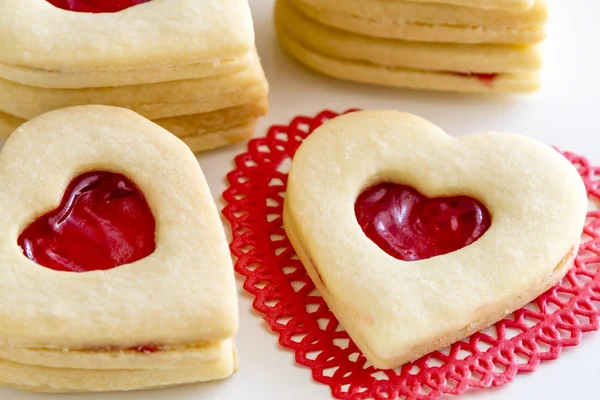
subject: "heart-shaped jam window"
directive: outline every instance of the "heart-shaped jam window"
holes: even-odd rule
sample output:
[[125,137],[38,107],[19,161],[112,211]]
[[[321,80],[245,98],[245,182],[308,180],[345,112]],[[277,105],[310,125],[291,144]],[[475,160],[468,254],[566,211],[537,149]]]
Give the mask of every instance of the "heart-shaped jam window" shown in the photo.
[[47,0],[48,2],[56,7],[66,10],[78,12],[93,13],[111,13],[118,12],[131,7],[151,1],[152,0]]
[[27,227],[18,238],[18,243],[27,257],[41,266],[60,271],[81,272],[110,269],[142,259],[153,253],[155,249],[155,219],[143,194],[135,184],[123,175],[104,171],[96,171],[83,174],[75,178],[69,185],[60,204],[56,209],[41,216]]
[[449,253],[470,245],[482,236],[491,227],[491,217],[486,207],[477,200],[464,196],[427,198],[412,187],[391,183],[380,183],[365,190],[358,198],[355,204],[355,214],[364,233],[385,252],[398,259],[406,261],[417,261]]

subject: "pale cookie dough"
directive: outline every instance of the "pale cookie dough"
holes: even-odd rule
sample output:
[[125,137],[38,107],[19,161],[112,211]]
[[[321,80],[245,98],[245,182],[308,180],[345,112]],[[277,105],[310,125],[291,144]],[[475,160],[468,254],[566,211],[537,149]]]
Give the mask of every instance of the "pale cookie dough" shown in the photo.
[[[129,348],[150,343],[161,346],[184,346],[230,339],[238,328],[237,296],[230,253],[218,212],[196,158],[184,143],[157,125],[128,110],[103,106],[84,106],[50,112],[24,124],[8,139],[0,156],[0,182],[5,189],[0,192],[0,208],[4,221],[0,244],[0,305],[0,347],[74,349],[114,347]],[[156,250],[147,258],[110,270],[77,274],[60,272],[44,268],[25,257],[17,243],[17,237],[32,220],[57,206],[72,179],[88,170],[108,170],[124,174],[136,184],[145,196],[156,221]],[[34,387],[38,383],[13,379],[9,384]],[[69,382],[52,384],[55,388],[70,387]],[[7,374],[0,373],[1,380],[7,380]]]
[[0,63],[0,78],[27,86],[61,89],[80,89],[100,87],[113,87],[156,83],[190,79],[194,79],[234,74],[248,68],[257,56],[255,51],[251,51],[239,56],[217,61],[212,61],[173,66],[167,65],[163,66],[143,67],[115,72],[108,70],[103,71],[65,72],[60,71],[16,66]]
[[180,138],[184,143],[188,145],[193,152],[198,152],[215,149],[216,148],[245,141],[251,138],[255,132],[258,121],[255,120],[236,126],[221,129],[216,131],[191,136],[187,136]]
[[[154,122],[178,137],[187,144],[193,152],[199,152],[243,141],[251,137],[254,133],[259,118],[267,113],[268,108],[267,99],[262,97],[243,105],[201,114],[155,120]],[[1,112],[0,113],[0,139],[6,139],[21,125],[27,121]]]
[[237,371],[237,355],[231,340],[226,340],[222,345],[220,351],[220,357],[205,364],[191,368],[171,369],[114,370],[72,369],[51,368],[17,363],[0,359],[0,386],[7,386],[29,391],[56,393],[125,391],[132,390],[160,388],[227,378]]
[[[530,301],[559,281],[570,267],[578,247],[587,209],[587,193],[579,173],[564,157],[551,148],[526,137],[507,133],[482,133],[453,138],[434,125],[413,115],[390,111],[369,111],[354,113],[334,119],[316,130],[301,145],[292,162],[284,206],[284,224],[286,232],[310,276],[333,312],[369,361],[377,368],[394,368],[453,342],[489,325]],[[492,224],[488,231],[474,243],[455,252],[419,261],[405,262],[388,255],[364,234],[355,216],[354,205],[359,194],[370,185],[387,181],[413,186],[427,197],[465,195],[481,201],[491,213]]]
[[209,78],[109,88],[73,89],[45,89],[22,85],[0,79],[0,111],[26,120],[51,110],[73,106],[91,104],[101,104],[129,108],[149,119],[157,119],[203,113],[244,104],[262,96],[267,96],[268,84],[257,56],[251,67],[235,74]]
[[57,8],[43,0],[3,0],[0,4],[0,62],[9,65],[65,72],[111,71],[118,72],[123,69],[175,66],[201,62],[215,62],[240,56],[251,50],[254,45],[254,33],[251,14],[247,0],[155,0],[114,13],[93,14],[68,11]]
[[[367,7],[359,13],[346,11],[337,2],[329,1],[323,2],[315,0],[290,0],[292,4],[309,17],[322,23],[346,31],[377,37],[427,42],[469,43],[533,44],[543,41],[546,36],[544,23],[546,14],[544,0],[540,0],[540,10],[535,8],[527,12],[532,14],[532,18],[525,18],[526,21],[532,20],[531,25],[509,23],[510,18],[502,18],[489,26],[474,22],[478,20],[477,13],[490,13],[482,11],[463,9],[447,6],[447,11],[443,14],[444,6],[436,5],[417,5],[400,2],[390,4],[398,8],[416,8],[415,14],[423,13],[420,18],[430,22],[413,21],[407,20],[401,9],[395,13],[388,9],[376,7],[377,1]],[[453,22],[453,18],[460,16],[467,21],[474,21],[469,24]],[[465,10],[462,14],[452,10]],[[490,17],[488,23],[492,22],[495,18]],[[446,23],[438,22],[447,19]],[[329,8],[323,6],[328,4]]]
[[542,57],[538,47],[534,45],[525,46],[482,44],[477,45],[437,43],[409,42],[392,39],[383,39],[370,36],[354,34],[326,26],[309,18],[289,4],[288,0],[278,0],[275,17],[277,28],[304,46],[331,57],[354,61],[360,61],[382,66],[447,72],[516,73],[542,69]]
[[224,357],[230,358],[231,354],[229,350],[224,354],[223,349],[231,348],[231,339],[213,343],[194,346],[169,348],[150,353],[126,350],[109,349],[105,350],[93,349],[84,350],[0,347],[0,359],[21,364],[33,365],[41,367],[98,370],[112,370],[116,369],[129,370],[144,370],[153,369],[160,370],[202,368],[222,361]]
[[[201,114],[188,115],[184,116],[154,120],[154,122],[179,137],[202,135],[206,133],[218,130],[226,129],[237,126],[241,123],[253,121],[266,114],[268,110],[268,105],[266,97],[260,97],[248,103],[238,106],[213,111]],[[5,113],[0,112],[0,139],[6,139],[21,125],[27,121],[24,119],[18,118]]]
[[398,24],[444,25],[455,26],[477,26],[488,29],[526,29],[544,25],[548,19],[548,9],[546,0],[537,0],[534,6],[528,10],[519,12],[494,10],[493,11],[469,8],[440,4],[426,4],[403,1],[375,0],[366,1],[362,0],[345,0],[341,3],[337,0],[289,0],[295,4],[306,4],[323,11],[336,12],[342,12],[375,21],[388,21],[393,20]]
[[247,104],[235,107],[214,111],[209,113],[156,120],[154,122],[166,129],[180,138],[192,136],[204,135],[208,133],[231,128],[250,122],[256,122],[258,118],[266,114],[268,110],[267,98],[261,97]]
[[26,120],[4,113],[0,111],[0,140],[5,140],[21,125],[26,122]]
[[[409,0],[416,3],[453,4],[451,5],[492,10],[510,10],[521,11],[529,9],[535,4],[536,0]],[[397,1],[404,1],[402,0],[394,0]]]
[[325,55],[306,47],[280,30],[278,34],[281,45],[287,52],[309,68],[329,76],[350,81],[387,86],[431,90],[462,92],[498,93],[513,92],[532,92],[538,90],[540,86],[540,76],[538,72],[531,72],[500,74],[489,83],[472,76],[464,76],[451,73],[380,66],[369,63],[346,60]]

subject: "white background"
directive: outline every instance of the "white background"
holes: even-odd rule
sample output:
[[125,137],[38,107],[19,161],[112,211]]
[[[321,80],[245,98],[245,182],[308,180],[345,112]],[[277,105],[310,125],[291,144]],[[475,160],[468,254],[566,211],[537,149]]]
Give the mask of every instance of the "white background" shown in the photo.
[[[325,108],[341,111],[351,107],[370,108],[389,108],[412,112],[436,123],[453,135],[486,130],[501,130],[517,132],[587,156],[596,163],[600,163],[600,105],[595,97],[600,91],[600,28],[597,18],[600,13],[600,2],[596,0],[550,0],[552,15],[549,39],[545,47],[547,55],[543,91],[532,95],[491,98],[478,96],[416,92],[364,86],[332,80],[315,74],[298,65],[283,54],[277,45],[272,26],[272,0],[250,0],[254,14],[258,46],[271,87],[271,112],[260,124],[257,135],[262,135],[270,124],[285,124],[297,114],[312,115]],[[252,298],[241,290],[241,328],[236,338],[242,367],[237,375],[224,382],[147,392],[115,394],[79,395],[54,395],[28,394],[0,388],[0,400],[163,400],[284,399],[289,400],[326,399],[331,397],[329,387],[312,382],[310,370],[295,364],[293,353],[278,346],[276,337],[251,306]],[[487,400],[532,399],[556,400],[568,398],[577,399],[599,398],[598,389],[600,354],[600,333],[587,333],[579,346],[565,350],[558,360],[541,365],[536,372],[517,376],[514,382],[498,389],[474,390],[462,398]],[[199,156],[200,161],[216,199],[222,208],[221,192],[226,188],[224,178],[232,166],[233,157],[245,149],[243,144]]]

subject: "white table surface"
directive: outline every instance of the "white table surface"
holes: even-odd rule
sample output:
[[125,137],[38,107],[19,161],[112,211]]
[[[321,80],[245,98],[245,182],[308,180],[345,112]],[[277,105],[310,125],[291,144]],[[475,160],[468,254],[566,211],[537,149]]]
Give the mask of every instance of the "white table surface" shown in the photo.
[[[344,83],[317,75],[298,65],[282,53],[276,44],[272,22],[273,0],[250,0],[254,14],[258,46],[271,87],[271,112],[260,124],[257,135],[263,135],[268,125],[286,123],[294,116],[300,114],[312,115],[325,108],[341,111],[351,107],[370,108],[389,108],[412,112],[436,123],[454,135],[485,130],[504,130],[525,134],[546,142],[587,156],[596,163],[600,163],[600,104],[595,97],[600,91],[600,46],[595,38],[600,39],[600,25],[596,19],[600,12],[600,2],[596,0],[551,0],[552,16],[549,39],[546,45],[546,65],[543,91],[533,95],[493,98],[406,91]],[[298,400],[331,398],[329,387],[312,381],[309,369],[295,364],[292,352],[278,347],[277,338],[251,306],[252,298],[242,290],[239,278],[241,327],[236,339],[242,367],[237,375],[223,382],[146,392],[86,395],[49,395],[23,393],[8,389],[0,389],[0,400],[126,400],[275,399]],[[488,400],[539,399],[547,400],[600,398],[598,386],[600,354],[600,333],[587,333],[579,346],[565,350],[558,360],[542,364],[535,373],[518,375],[514,382],[497,389],[471,391],[463,398]],[[246,148],[243,144],[202,155],[199,159],[217,201],[222,206],[221,193],[226,188],[224,176],[232,168],[232,158]]]

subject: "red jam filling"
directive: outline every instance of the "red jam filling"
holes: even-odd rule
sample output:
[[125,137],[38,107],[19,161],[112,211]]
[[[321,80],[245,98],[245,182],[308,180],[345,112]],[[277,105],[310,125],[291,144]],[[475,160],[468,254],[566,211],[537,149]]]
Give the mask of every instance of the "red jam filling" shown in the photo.
[[111,13],[118,12],[131,7],[151,1],[152,0],[47,0],[48,2],[56,7],[66,10],[78,12],[93,13]]
[[162,349],[158,346],[154,345],[142,345],[144,346],[139,346],[128,349],[129,350],[141,353],[150,354],[155,353],[160,351]]
[[398,259],[408,261],[422,260],[456,251],[473,243],[485,233],[491,225],[491,217],[485,206],[476,200],[465,196],[427,198],[412,187],[390,183],[381,183],[367,189],[358,198],[355,204],[356,217],[364,233],[385,252]]
[[41,266],[58,271],[81,272],[107,270],[142,259],[153,253],[155,249],[155,220],[143,194],[137,186],[123,175],[110,172],[98,171],[83,174],[75,178],[68,186],[60,204],[56,209],[41,216],[25,229],[18,239],[18,243],[27,257]]
[[472,77],[477,79],[488,86],[491,85],[494,81],[499,75],[498,73],[467,73],[453,72],[453,74],[465,77]]
[[126,351],[130,351],[138,353],[149,354],[153,354],[162,351],[161,346],[153,345],[142,345],[128,348],[112,347],[92,347],[84,349],[85,350],[97,352],[111,352]]

